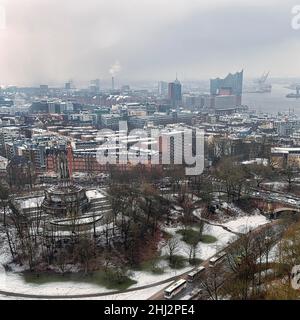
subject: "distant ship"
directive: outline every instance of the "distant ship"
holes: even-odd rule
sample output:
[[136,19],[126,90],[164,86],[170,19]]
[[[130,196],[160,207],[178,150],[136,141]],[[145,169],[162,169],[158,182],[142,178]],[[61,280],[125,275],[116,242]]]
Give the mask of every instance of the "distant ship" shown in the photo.
[[296,93],[291,93],[286,95],[286,98],[292,98],[299,99],[300,97],[300,86],[298,87],[296,87]]

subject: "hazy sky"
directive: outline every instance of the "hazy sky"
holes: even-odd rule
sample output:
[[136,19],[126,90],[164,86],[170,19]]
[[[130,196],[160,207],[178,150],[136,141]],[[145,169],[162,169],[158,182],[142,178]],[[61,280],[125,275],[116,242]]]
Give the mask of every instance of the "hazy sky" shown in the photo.
[[0,0],[0,4],[6,9],[6,29],[0,31],[0,83],[26,85],[45,83],[59,84],[71,79],[78,81],[86,81],[93,78],[108,79],[113,71],[119,79],[140,80],[173,80],[177,71],[180,79],[204,79],[244,69],[247,77],[259,76],[263,71],[271,70],[272,76],[300,76],[300,30],[296,31],[291,28],[291,10],[294,4],[300,4],[300,0],[145,0]]

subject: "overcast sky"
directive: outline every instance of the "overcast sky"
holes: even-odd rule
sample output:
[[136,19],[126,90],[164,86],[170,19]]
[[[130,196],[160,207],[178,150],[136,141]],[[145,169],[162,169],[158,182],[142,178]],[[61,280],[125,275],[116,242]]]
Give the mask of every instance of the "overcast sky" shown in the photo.
[[246,77],[259,76],[263,71],[270,70],[273,77],[300,76],[300,30],[296,31],[291,28],[291,10],[298,0],[143,0],[0,0],[0,4],[6,8],[6,28],[0,31],[0,83],[5,84],[29,85],[43,83],[60,84],[70,79],[77,81],[86,81],[93,78],[108,79],[113,72],[119,79],[140,80],[173,80],[177,71],[180,79],[204,79],[217,76],[223,76],[228,72],[234,72],[244,68]]

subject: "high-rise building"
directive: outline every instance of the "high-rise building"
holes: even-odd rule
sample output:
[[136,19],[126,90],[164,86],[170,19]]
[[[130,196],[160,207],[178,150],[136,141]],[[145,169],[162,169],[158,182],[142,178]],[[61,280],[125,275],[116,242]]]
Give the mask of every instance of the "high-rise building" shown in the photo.
[[71,88],[71,82],[67,82],[66,84],[65,82],[65,88],[66,90],[70,90]]
[[8,127],[4,127],[0,129],[0,152],[2,156],[6,157],[6,143],[12,142],[20,136],[20,129],[19,127],[15,127],[12,126]]
[[164,81],[159,81],[158,86],[158,94],[162,96],[167,96],[168,92],[168,83]]
[[243,82],[243,70],[240,72],[236,72],[238,73],[232,74],[230,72],[226,78],[222,79],[221,78],[211,79],[210,84],[210,92],[212,96],[225,95],[232,95],[236,96],[236,106],[240,106],[242,102]]
[[94,93],[99,93],[100,91],[100,80],[98,79],[94,79],[96,80],[91,80],[90,83],[90,91]]
[[49,89],[48,85],[40,85],[40,88],[39,93],[43,95],[47,95]]
[[182,98],[184,108],[189,108],[187,109],[196,108],[202,108],[203,106],[203,97],[199,95],[189,94],[184,94]]
[[182,99],[182,86],[178,79],[176,78],[177,79],[173,82],[169,83],[168,90],[168,95],[169,99],[171,102],[172,107],[178,107],[181,105]]
[[[62,114],[68,112],[72,112],[74,110],[73,103],[69,101],[58,101],[60,102],[56,103],[57,107],[56,108],[56,113],[58,113]],[[49,108],[50,110],[50,107]]]

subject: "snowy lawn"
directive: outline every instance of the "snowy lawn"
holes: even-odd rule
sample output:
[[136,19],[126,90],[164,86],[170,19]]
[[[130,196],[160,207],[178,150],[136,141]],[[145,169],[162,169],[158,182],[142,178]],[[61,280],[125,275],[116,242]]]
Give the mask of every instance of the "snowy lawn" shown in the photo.
[[[75,294],[104,293],[112,291],[96,284],[76,281],[69,281],[51,282],[39,284],[25,281],[24,277],[20,274],[11,272],[5,272],[3,265],[9,262],[11,258],[7,245],[2,245],[0,255],[0,290],[6,291],[39,295],[70,295]],[[196,258],[203,260],[207,260],[238,237],[234,234],[225,230],[221,227],[206,224],[204,228],[204,234],[210,235],[218,239],[215,243],[199,243],[196,254]],[[174,277],[191,270],[193,267],[187,264],[184,268],[176,270],[169,268],[166,260],[162,259],[160,267],[165,271],[161,274],[154,274],[150,272],[142,271],[134,271],[130,278],[138,282],[130,287],[132,288],[154,283]],[[245,232],[252,228],[252,229],[269,222],[264,216],[256,215],[247,217],[242,217],[228,222],[223,225],[234,231],[241,232]],[[152,288],[144,290],[115,295],[109,295],[98,299],[116,300],[120,299],[124,300],[129,299],[146,299],[168,284],[160,286],[156,286]],[[178,239],[179,245],[176,254],[188,258],[189,247],[182,239],[182,235],[175,232],[181,229],[179,226],[175,228],[165,228],[166,232]],[[165,257],[167,253],[165,246],[161,246],[161,256]],[[6,297],[0,297],[1,299]]]
[[223,224],[223,225],[227,227],[231,230],[236,232],[245,233],[258,227],[265,224],[269,223],[269,220],[264,216],[260,214],[256,214],[254,215],[241,217],[235,220],[230,221]]
[[[208,225],[205,225],[203,234],[208,235],[215,237],[217,241],[213,243],[205,243],[199,242],[196,252],[196,258],[203,260],[206,260],[215,254],[220,250],[226,246],[228,242],[234,240],[236,236],[220,227]],[[174,228],[167,228],[164,230],[178,240],[178,248],[175,254],[188,258],[189,254],[189,245],[182,240],[182,236],[176,232],[181,231],[182,227],[178,227]],[[167,255],[167,249],[164,245],[161,250],[162,257],[163,256]]]

